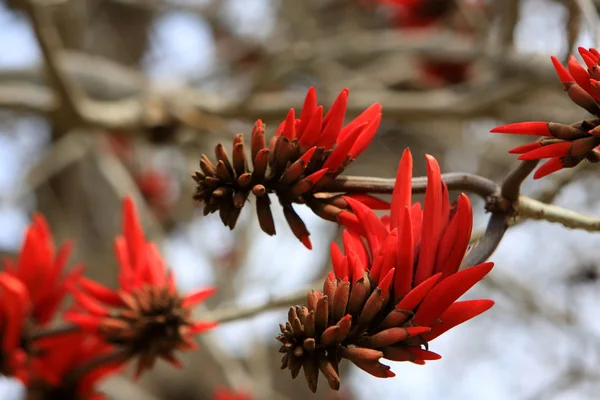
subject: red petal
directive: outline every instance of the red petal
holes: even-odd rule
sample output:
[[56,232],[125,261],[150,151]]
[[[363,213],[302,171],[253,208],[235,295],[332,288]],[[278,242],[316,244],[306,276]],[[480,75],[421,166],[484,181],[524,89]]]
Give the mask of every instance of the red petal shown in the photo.
[[216,322],[212,322],[201,321],[194,323],[194,325],[189,326],[188,331],[189,333],[193,335],[205,332],[217,326],[219,324]]
[[560,142],[558,143],[553,143],[531,151],[523,154],[517,158],[520,160],[534,160],[546,158],[557,157],[561,157],[567,154],[572,144],[571,142]]
[[541,142],[535,142],[531,143],[516,147],[510,150],[509,151],[510,154],[522,154],[542,147],[543,146]]
[[322,132],[316,145],[320,147],[325,147],[325,149],[329,149],[336,143],[338,135],[343,125],[347,106],[348,93],[349,91],[346,87],[338,96],[332,105],[332,106],[324,118]]
[[295,114],[295,112],[293,108],[288,111],[288,112],[284,125],[282,132],[282,135],[291,141],[291,140],[295,139],[296,135],[295,128],[296,121]]
[[590,82],[590,77],[587,71],[580,65],[578,63],[574,56],[571,53],[568,60],[568,67],[569,71],[574,78],[577,83],[589,94],[597,100],[600,98],[595,92],[592,88]]
[[206,288],[197,290],[190,293],[185,296],[182,303],[182,308],[188,308],[200,303],[209,297],[216,293],[216,288],[209,287],[211,288]]
[[551,60],[559,78],[563,84],[563,85],[567,83],[575,83],[575,80],[567,70],[557,58],[553,56],[551,56]]
[[381,119],[381,114],[377,114],[374,119],[370,122],[362,132],[352,147],[349,152],[352,158],[356,159],[370,144],[374,138],[380,125]]
[[367,241],[371,250],[371,254],[375,254],[379,249],[388,235],[388,233],[381,221],[372,210],[353,198],[344,196],[344,198],[352,209],[352,210],[357,217],[364,230]]
[[539,168],[535,171],[533,178],[535,179],[539,179],[564,168],[563,164],[560,158],[551,158],[544,164]]
[[440,317],[440,323],[434,324],[430,333],[425,335],[426,339],[430,341],[434,339],[456,326],[490,309],[495,303],[491,300],[468,300],[453,303],[446,311],[444,311]]
[[440,168],[438,162],[432,157],[426,154],[427,162],[427,175],[428,179],[424,203],[423,224],[418,265],[416,269],[414,278],[415,284],[419,284],[428,278],[433,275],[436,252],[444,222],[441,221],[442,203],[442,185]]
[[350,150],[356,141],[356,140],[365,128],[366,127],[366,123],[358,126],[340,142],[336,146],[327,159],[323,165],[323,168],[328,168],[329,170],[336,171],[342,164],[349,154]]
[[[348,275],[348,271],[343,269],[344,265],[343,264],[345,258],[340,249],[338,245],[333,241],[330,246],[330,251],[333,269],[336,277],[341,278]],[[346,268],[347,270],[347,263]]]
[[414,263],[414,248],[412,234],[412,225],[409,208],[405,205],[404,210],[404,216],[402,220],[402,224],[399,229],[398,242],[397,244],[398,248],[397,255],[396,272],[394,285],[395,297],[397,299],[408,294],[412,286]]
[[542,136],[552,136],[549,127],[548,122],[541,122],[523,122],[504,125],[493,128],[490,132],[494,133],[517,134],[525,135]]
[[301,112],[300,117],[300,125],[299,125],[296,133],[298,138],[301,138],[317,108],[316,88],[313,86],[308,89]]
[[431,326],[436,319],[455,301],[465,293],[475,284],[492,270],[494,263],[488,262],[476,266],[470,267],[451,275],[443,280],[430,291],[421,304],[414,317],[414,323],[418,325],[427,326]]
[[304,131],[302,136],[299,140],[299,144],[301,148],[307,149],[316,145],[319,138],[321,132],[322,122],[323,106],[318,106],[316,110]]
[[338,138],[338,142],[342,140],[351,132],[355,129],[355,127],[365,123],[369,124],[376,118],[378,114],[381,114],[382,107],[380,103],[374,103],[348,124],[341,130]]
[[421,302],[434,286],[441,278],[442,274],[436,274],[417,286],[413,289],[396,305],[396,309],[401,310],[406,310],[411,311],[415,309]]
[[405,208],[411,206],[412,196],[412,178],[413,162],[412,155],[409,149],[407,147],[403,153],[397,170],[396,179],[392,196],[392,202],[390,214],[390,230],[401,226],[402,218],[405,212]]

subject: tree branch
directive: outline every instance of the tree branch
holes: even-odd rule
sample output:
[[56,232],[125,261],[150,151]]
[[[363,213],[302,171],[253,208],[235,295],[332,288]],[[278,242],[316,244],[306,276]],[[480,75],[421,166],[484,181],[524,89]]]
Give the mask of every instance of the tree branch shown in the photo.
[[516,216],[527,219],[542,220],[560,224],[568,228],[585,230],[591,232],[595,232],[600,231],[600,218],[598,217],[585,215],[571,210],[565,209],[555,205],[547,204],[525,196],[520,196],[516,208]]

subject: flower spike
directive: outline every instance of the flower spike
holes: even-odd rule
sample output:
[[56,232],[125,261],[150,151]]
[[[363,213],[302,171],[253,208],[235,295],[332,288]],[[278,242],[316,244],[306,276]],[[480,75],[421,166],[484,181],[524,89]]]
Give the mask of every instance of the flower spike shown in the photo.
[[289,214],[293,203],[307,204],[318,216],[335,222],[338,214],[348,206],[341,197],[331,198],[316,195],[318,191],[342,173],[366,148],[374,138],[381,120],[381,104],[375,103],[344,127],[349,92],[346,88],[340,93],[327,113],[323,117],[323,106],[317,106],[316,88],[311,87],[308,91],[298,120],[294,109],[290,109],[285,120],[267,144],[264,131],[264,124],[258,119],[252,131],[250,156],[253,169],[250,170],[244,147],[244,140],[241,134],[234,137],[233,156],[229,157],[221,144],[217,145],[215,152],[217,160],[215,164],[203,154],[200,160],[200,168],[192,177],[198,183],[194,199],[204,204],[204,216],[218,211],[222,222],[232,230],[235,226],[241,210],[252,193],[256,199],[256,208],[261,229],[271,236],[276,233],[270,206],[269,194],[276,194],[284,210],[288,210],[287,220],[295,236],[308,248],[312,247],[307,229],[297,216]]
[[598,68],[599,52],[595,49],[586,49],[579,46],[579,51],[587,67],[587,70],[577,63],[576,59],[570,54],[566,69],[555,56],[551,58],[554,67],[569,96],[573,102],[595,116],[595,118],[578,121],[570,125],[566,125],[550,122],[524,122],[505,125],[494,128],[490,132],[499,133],[541,136],[539,141],[519,146],[508,152],[512,154],[519,154],[518,160],[531,160],[550,159],[538,169],[533,176],[535,180],[565,168],[573,168],[583,161],[596,162],[600,161],[600,152],[597,148],[600,144],[600,109],[600,83],[600,69]]
[[315,393],[320,372],[325,378],[332,390],[340,390],[339,364],[344,358],[375,377],[390,378],[395,375],[382,360],[406,361],[423,365],[425,361],[441,359],[440,355],[428,350],[429,342],[453,327],[474,317],[490,308],[494,302],[487,300],[455,301],[492,270],[493,263],[486,263],[457,271],[467,249],[473,223],[471,206],[467,195],[461,195],[456,204],[450,205],[446,188],[441,179],[439,166],[433,157],[427,156],[428,179],[423,213],[419,203],[411,204],[412,155],[406,149],[399,164],[396,183],[392,197],[391,214],[380,218],[364,204],[350,197],[344,197],[352,210],[339,213],[340,221],[349,229],[342,234],[343,252],[336,243],[331,245],[333,271],[325,279],[322,292],[313,290],[308,293],[306,306],[290,307],[285,325],[280,325],[281,334],[276,338],[281,343],[282,369],[289,369],[293,379],[303,370],[310,390]]

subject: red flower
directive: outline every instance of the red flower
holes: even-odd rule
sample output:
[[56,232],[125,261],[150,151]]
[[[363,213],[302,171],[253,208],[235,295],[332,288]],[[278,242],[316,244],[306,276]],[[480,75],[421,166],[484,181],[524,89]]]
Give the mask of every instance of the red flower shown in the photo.
[[150,170],[139,174],[136,178],[136,182],[143,197],[151,206],[162,212],[166,211],[168,209],[171,202],[170,197],[170,193],[171,186],[169,178],[166,174],[159,171]]
[[231,161],[221,143],[215,149],[217,164],[213,164],[206,155],[202,155],[200,162],[200,171],[196,171],[193,177],[198,184],[194,200],[205,203],[204,215],[218,211],[224,224],[233,229],[250,193],[254,193],[259,221],[262,230],[270,235],[276,234],[268,193],[275,193],[278,197],[288,223],[296,237],[308,248],[312,247],[306,226],[292,207],[293,202],[307,204],[318,216],[335,221],[336,212],[329,212],[330,199],[315,198],[314,193],[342,173],[349,164],[364,151],[373,139],[379,126],[381,118],[381,105],[376,102],[351,122],[344,126],[349,90],[345,89],[340,93],[327,113],[323,116],[323,106],[317,106],[316,89],[312,86],[308,91],[298,119],[293,108],[290,110],[285,121],[280,124],[274,136],[267,142],[262,121],[258,120],[252,131],[250,152],[253,170],[249,170],[243,135],[236,135],[233,141],[233,151]]
[[390,215],[378,218],[373,211],[355,199],[347,198],[354,214],[344,210],[340,215],[340,221],[350,229],[343,234],[344,254],[335,243],[331,249],[334,272],[326,278],[322,292],[312,290],[308,295],[306,308],[298,306],[290,308],[286,325],[280,325],[281,333],[278,339],[283,345],[279,352],[284,353],[282,368],[290,368],[293,378],[303,369],[311,391],[316,391],[319,371],[323,373],[332,389],[338,390],[340,385],[338,364],[343,357],[352,361],[356,366],[377,377],[385,378],[394,376],[389,367],[380,362],[380,358],[424,364],[426,360],[440,359],[439,355],[428,350],[428,343],[445,332],[487,310],[494,304],[491,300],[456,301],[492,269],[494,263],[485,263],[458,271],[467,248],[472,227],[471,205],[467,196],[462,194],[454,205],[449,204],[448,191],[442,181],[439,166],[433,157],[427,156],[428,182],[423,210],[420,203],[411,204],[412,157],[410,151],[406,150],[400,163],[393,195]]
[[88,370],[88,366],[92,365],[94,361],[110,354],[115,349],[101,340],[96,336],[80,332],[39,339],[36,343],[36,353],[30,361],[27,373],[27,400],[105,400],[104,396],[94,390],[94,386],[99,380],[118,371],[119,367],[118,363],[114,362],[103,363]]
[[64,269],[73,246],[72,242],[67,242],[56,251],[53,239],[46,220],[42,214],[34,214],[32,223],[27,231],[17,264],[7,259],[3,260],[5,272],[20,280],[26,288],[29,294],[29,300],[31,304],[31,315],[38,324],[44,325],[52,320],[57,309],[68,292],[67,286],[78,279],[84,267],[80,266],[64,275]]
[[124,217],[123,236],[118,237],[115,242],[117,259],[119,263],[119,290],[112,290],[84,277],[79,282],[80,290],[73,292],[79,308],[67,314],[67,318],[87,331],[98,332],[110,343],[123,346],[127,349],[130,357],[139,355],[138,374],[152,366],[158,357],[165,359],[174,365],[179,366],[179,362],[172,353],[178,349],[194,349],[193,335],[206,331],[214,327],[217,323],[191,320],[191,308],[216,292],[213,288],[198,290],[183,297],[178,295],[172,275],[168,270],[155,244],[146,240],[132,200],[128,197],[124,200],[123,211]]
[[30,314],[31,304],[28,291],[22,282],[5,272],[0,272],[0,342],[1,346],[0,353],[0,373],[7,376],[18,375],[21,368],[25,364],[26,355],[25,351],[22,347],[23,332],[25,328],[27,320]]
[[[584,160],[597,163],[600,159],[600,118],[593,118],[576,122],[570,125],[565,125],[549,122],[524,122],[505,125],[494,128],[490,132],[497,133],[528,135],[542,137],[538,141],[512,149],[509,153],[520,154],[519,160],[536,160],[550,158],[534,173],[534,179],[538,179],[564,168],[574,167]],[[595,116],[600,117],[600,71],[599,67],[600,53],[594,49],[587,49],[580,47],[579,51],[587,66],[587,70],[577,63],[576,59],[571,54],[568,63],[568,71],[555,57],[551,58],[559,78],[572,101]]]
[[213,400],[252,400],[251,396],[245,393],[237,393],[230,390],[226,388],[217,388],[213,394]]

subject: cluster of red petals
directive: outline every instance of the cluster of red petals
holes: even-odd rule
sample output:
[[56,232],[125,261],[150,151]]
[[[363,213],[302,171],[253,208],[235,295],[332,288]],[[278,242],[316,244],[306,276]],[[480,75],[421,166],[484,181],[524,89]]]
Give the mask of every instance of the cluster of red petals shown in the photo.
[[[161,319],[160,311],[167,313],[179,308],[186,315],[191,312],[191,308],[207,298],[216,291],[212,288],[197,290],[181,298],[177,293],[173,277],[162,258],[156,245],[146,241],[132,198],[126,197],[123,203],[123,235],[116,238],[115,243],[116,256],[119,266],[119,289],[113,290],[85,277],[78,280],[78,286],[73,292],[77,305],[65,316],[68,320],[80,326],[84,331],[102,334],[114,326],[115,321],[112,317],[120,318],[120,314],[124,309],[128,318],[133,318],[130,310],[135,310],[142,315],[166,321],[172,316],[167,314]],[[172,356],[171,351],[177,349],[191,349],[195,347],[191,336],[213,328],[216,324],[211,322],[199,321],[190,324],[184,317],[181,322],[186,326],[175,326],[182,329],[181,342],[174,343],[175,348],[163,350],[155,355],[162,358],[179,367],[179,361]],[[138,364],[138,374],[147,367],[147,364]],[[155,307],[154,301],[159,301],[159,312]],[[111,337],[104,337],[110,342]],[[138,321],[133,320],[133,326]]]
[[35,214],[31,225],[27,229],[24,242],[17,261],[3,259],[4,270],[0,275],[0,314],[1,368],[4,374],[20,374],[20,368],[26,359],[26,349],[22,348],[26,332],[45,325],[53,319],[58,307],[68,292],[67,287],[81,275],[82,267],[78,267],[65,274],[64,270],[73,245],[69,242],[56,250],[53,238],[45,218],[39,214]]
[[[576,122],[570,125],[539,121],[515,123],[496,127],[491,132],[498,133],[539,136],[541,140],[512,149],[509,153],[520,154],[519,160],[532,160],[549,159],[534,173],[534,179],[538,179],[565,168],[574,167],[584,160],[597,163],[600,159],[600,119],[595,118]],[[587,70],[577,62],[574,56],[570,55],[566,69],[556,57],[551,57],[556,72],[571,100],[576,104],[595,116],[600,118],[600,53],[595,49],[587,49],[580,47],[579,52],[587,66]]]
[[152,206],[160,208],[165,208],[169,205],[170,189],[171,185],[170,184],[169,177],[164,173],[154,170],[148,170],[137,175],[136,179],[135,179],[139,189],[145,200]]
[[252,396],[248,394],[239,392],[235,392],[230,390],[226,388],[217,388],[213,394],[213,400],[252,400]]
[[67,242],[57,250],[54,243],[47,221],[42,214],[35,214],[31,225],[27,230],[24,243],[17,262],[7,259],[3,260],[4,271],[18,280],[24,285],[28,293],[30,310],[29,314],[37,324],[44,325],[51,321],[55,314],[57,309],[67,294],[70,284],[78,280],[83,270],[83,266],[79,266],[66,273],[64,270],[73,246],[73,242]]
[[97,366],[81,374],[80,371],[87,368],[87,365],[100,357],[108,356],[114,348],[96,336],[81,332],[75,332],[61,335],[43,338],[36,341],[36,352],[39,354],[30,361],[27,374],[28,400],[59,400],[105,400],[104,396],[94,390],[95,384],[103,378],[120,370],[120,365],[108,362]]
[[[413,321],[418,326],[431,327],[431,331],[422,335],[425,340],[430,341],[457,325],[474,317],[490,308],[494,303],[490,300],[455,301],[492,269],[494,263],[485,263],[458,271],[468,246],[472,228],[472,213],[470,200],[462,193],[455,204],[450,204],[448,191],[442,180],[439,165],[433,157],[427,155],[427,172],[428,182],[423,206],[419,203],[412,203],[412,155],[406,149],[399,166],[392,198],[390,214],[380,218],[369,208],[355,199],[347,198],[353,213],[346,211],[340,214],[340,222],[348,228],[343,235],[344,253],[333,243],[331,249],[335,277],[354,284],[367,270],[371,282],[381,289],[385,299],[387,295],[398,310],[416,310]],[[417,357],[416,363],[424,362]]]
[[218,211],[224,224],[233,229],[241,211],[251,192],[256,198],[257,215],[261,229],[270,236],[276,234],[268,193],[277,194],[287,222],[295,236],[308,248],[312,248],[307,227],[292,207],[293,203],[307,204],[318,216],[334,221],[336,212],[329,212],[331,199],[317,198],[313,195],[342,173],[346,167],[366,149],[375,136],[381,120],[381,104],[374,103],[348,124],[344,124],[347,109],[349,89],[343,89],[325,114],[323,105],[318,105],[315,86],[308,90],[299,116],[292,108],[286,118],[278,127],[274,136],[267,140],[262,121],[258,120],[253,127],[248,155],[243,136],[238,134],[234,139],[231,159],[221,144],[215,148],[216,165],[204,154],[200,161],[200,169],[192,177],[198,183],[194,199],[205,204],[204,215]]
[[[453,0],[372,0],[372,2],[387,6],[389,10],[389,17],[396,27],[400,29],[416,29],[433,28],[440,25],[445,21],[456,11],[456,2]],[[423,59],[420,64],[420,68],[421,80],[429,86],[442,86],[464,82],[468,79],[471,71],[471,62],[465,62],[445,61],[429,59]],[[478,4],[473,6],[481,6]]]

